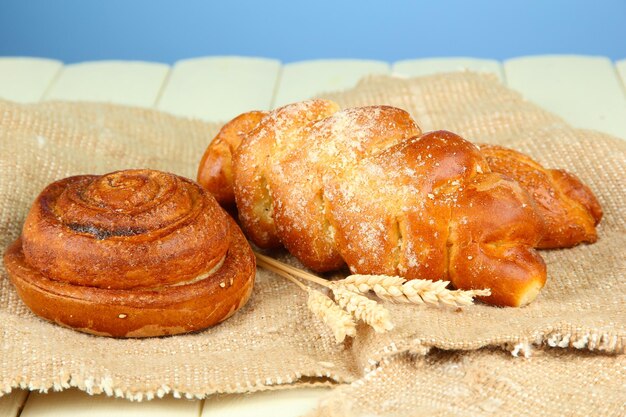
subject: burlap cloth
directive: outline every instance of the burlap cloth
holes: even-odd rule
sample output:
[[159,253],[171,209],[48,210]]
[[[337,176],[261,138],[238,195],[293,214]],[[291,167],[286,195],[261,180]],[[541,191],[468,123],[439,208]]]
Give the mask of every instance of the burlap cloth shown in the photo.
[[[566,168],[581,177],[596,193],[605,211],[597,243],[566,250],[542,251],[550,272],[547,285],[534,303],[522,309],[478,305],[458,311],[425,307],[389,305],[396,328],[382,335],[360,326],[357,338],[337,346],[331,333],[305,309],[305,294],[292,284],[259,269],[254,293],[248,305],[225,323],[197,334],[140,340],[116,340],[85,335],[39,320],[20,302],[2,267],[0,279],[0,392],[7,392],[16,387],[45,390],[75,386],[86,391],[142,399],[171,393],[192,398],[223,392],[240,392],[318,384],[352,383],[339,388],[318,411],[319,415],[399,415],[512,414],[603,414],[624,412],[625,392],[626,301],[625,218],[626,142],[600,133],[571,128],[557,117],[529,103],[488,76],[464,73],[405,80],[387,77],[369,78],[350,91],[323,95],[344,105],[389,104],[408,109],[424,130],[446,128],[477,142],[500,143],[528,153],[547,166]],[[0,246],[2,250],[19,234],[27,209],[42,188],[54,180],[74,174],[101,173],[127,168],[158,168],[194,178],[200,156],[220,125],[182,119],[151,110],[102,104],[48,102],[29,106],[0,101]]]

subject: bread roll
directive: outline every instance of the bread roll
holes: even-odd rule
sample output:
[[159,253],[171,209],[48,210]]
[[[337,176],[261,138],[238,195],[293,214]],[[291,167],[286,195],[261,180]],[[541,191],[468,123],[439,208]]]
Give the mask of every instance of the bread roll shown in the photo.
[[100,176],[88,175],[71,177],[49,184],[37,198],[27,216],[21,237],[8,248],[3,259],[9,275],[21,298],[33,312],[50,321],[88,333],[118,337],[147,337],[181,333],[199,330],[224,320],[246,303],[253,287],[255,268],[254,256],[239,228],[208,193],[195,183],[172,174],[149,170],[126,170]]
[[[573,174],[561,169],[547,169],[526,155],[508,148],[494,145],[480,145],[481,153],[486,157],[488,165],[493,172],[501,173],[515,180],[530,194],[546,226],[544,235],[538,244],[537,248],[562,248],[574,246],[581,243],[594,243],[597,239],[596,227],[602,218],[602,208],[592,191]],[[203,186],[215,195],[224,207],[231,208],[235,206],[232,169],[230,160],[241,141],[251,135],[258,125],[252,122],[258,112],[249,112],[241,115],[226,124],[221,131],[228,132],[237,131],[237,139],[230,142],[228,153],[222,152],[223,142],[216,139],[208,146],[203,160],[200,166],[199,175],[203,177]],[[220,160],[213,163],[211,159],[207,158],[208,154],[220,154]],[[270,246],[280,246],[275,238]],[[344,135],[346,139],[351,140],[355,135]],[[302,148],[302,153],[306,154],[310,148]],[[412,132],[408,130],[403,136],[409,137]],[[347,110],[356,112],[359,108]],[[291,138],[299,141],[299,136]]]
[[573,175],[561,170],[547,170],[525,155],[505,148],[486,145],[481,149],[452,132],[438,131],[422,135],[420,129],[404,110],[386,106],[372,106],[340,110],[336,104],[326,100],[312,100],[285,106],[270,112],[254,127],[249,126],[233,156],[233,181],[221,185],[233,192],[243,230],[253,243],[263,248],[284,246],[306,266],[320,272],[335,270],[347,264],[353,273],[399,275],[408,278],[448,279],[459,289],[491,288],[493,294],[484,301],[501,306],[522,306],[533,300],[546,281],[546,265],[534,248],[565,247],[596,240],[595,227],[603,213],[592,192]]

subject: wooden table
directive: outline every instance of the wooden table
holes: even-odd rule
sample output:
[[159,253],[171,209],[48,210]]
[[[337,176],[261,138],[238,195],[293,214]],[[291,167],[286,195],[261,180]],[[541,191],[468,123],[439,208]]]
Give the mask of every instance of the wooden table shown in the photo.
[[[275,60],[244,57],[205,57],[180,61],[171,67],[160,63],[121,61],[101,61],[64,65],[59,61],[31,58],[0,57],[0,98],[23,102],[35,102],[45,100],[75,100],[102,101],[155,108],[178,115],[198,118],[210,121],[225,121],[242,112],[254,109],[268,109],[324,92],[350,88],[362,77],[369,74],[395,74],[403,76],[417,76],[465,69],[496,74],[506,85],[522,93],[526,98],[559,115],[573,126],[598,130],[626,139],[626,59],[615,63],[604,57],[592,56],[527,56],[500,62],[492,60],[465,58],[441,58],[409,60],[392,63],[360,60],[327,60],[307,61],[285,64]],[[170,398],[139,403],[103,396],[90,396],[77,390],[49,393],[30,392],[18,389],[0,399],[0,416],[41,417],[75,415],[128,417],[141,415],[177,417],[243,416],[299,416],[314,408],[318,400],[330,391],[321,387],[240,395],[214,395],[202,401]]]

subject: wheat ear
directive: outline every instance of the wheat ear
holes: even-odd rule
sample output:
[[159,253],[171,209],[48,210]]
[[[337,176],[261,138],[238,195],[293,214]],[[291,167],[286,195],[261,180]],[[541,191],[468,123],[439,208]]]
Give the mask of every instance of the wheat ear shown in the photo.
[[331,299],[319,291],[312,289],[272,263],[268,264],[264,262],[263,267],[292,282],[308,293],[307,304],[308,309],[326,325],[331,329],[337,343],[341,343],[347,336],[354,337],[356,334],[356,324],[350,313],[345,311]]
[[335,300],[339,306],[351,314],[355,319],[360,320],[369,325],[377,332],[382,333],[390,330],[394,327],[390,317],[389,311],[377,302],[366,297],[358,293],[349,290],[341,286],[333,285],[331,287]]
[[376,275],[352,275],[342,280],[335,282],[336,285],[341,285],[350,290],[361,293],[372,291],[380,298],[403,303],[443,305],[454,306],[465,306],[473,304],[474,297],[490,295],[490,289],[474,290],[447,290],[448,281],[436,281],[417,279],[408,281],[398,276]]
[[316,290],[308,289],[308,296],[307,305],[310,311],[323,321],[332,331],[336,341],[340,343],[344,340],[346,336],[354,337],[356,334],[356,324],[351,315],[345,311],[327,296]]
[[[378,275],[364,275],[354,274],[342,280],[332,282],[332,286],[342,286],[351,291],[364,294],[370,291],[374,292],[378,297],[395,302],[406,303],[457,306],[465,306],[473,304],[474,297],[481,296],[487,296],[491,293],[489,289],[471,290],[447,290],[448,281],[436,281],[420,279],[408,280],[398,276]],[[290,274],[325,287],[331,287],[331,283],[321,278],[300,269],[284,263],[262,254],[255,253],[259,265],[272,270],[280,274]]]
[[[356,320],[360,320],[371,326],[378,332],[385,332],[393,328],[388,310],[374,300],[362,295],[372,291],[381,299],[405,303],[456,306],[472,305],[474,297],[490,295],[490,289],[476,290],[447,290],[448,281],[436,281],[416,279],[408,281],[402,277],[382,275],[353,275],[341,280],[330,282],[300,269],[255,252],[257,264],[291,281],[308,293],[307,307],[331,329],[337,342],[341,342],[348,336],[356,336]],[[335,301],[324,294],[305,285],[294,276],[330,289],[333,293]]]

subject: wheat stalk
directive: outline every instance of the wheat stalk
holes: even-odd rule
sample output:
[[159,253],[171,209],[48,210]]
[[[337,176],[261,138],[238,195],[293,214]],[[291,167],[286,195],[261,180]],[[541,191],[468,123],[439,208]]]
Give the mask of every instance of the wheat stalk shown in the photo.
[[[374,328],[375,332],[384,332],[394,328],[388,310],[374,300],[362,295],[372,291],[381,299],[405,303],[457,306],[472,305],[474,296],[490,296],[490,289],[464,291],[447,289],[449,281],[409,280],[397,276],[377,275],[351,275],[344,279],[331,282],[262,254],[255,252],[258,265],[291,281],[308,293],[307,307],[331,329],[338,343],[342,342],[346,336],[356,336],[356,320],[360,320]],[[335,300],[305,285],[295,277],[318,284],[331,290]]]
[[273,268],[274,272],[279,271],[289,274],[326,287],[330,287],[328,281],[316,276],[301,269],[297,268],[255,251],[254,253],[257,261],[257,264],[265,268]]
[[331,329],[337,343],[341,343],[347,336],[354,337],[356,334],[356,324],[351,315],[343,309],[327,296],[318,291],[311,289],[289,274],[271,264],[262,266],[263,267],[289,280],[308,293],[307,304],[308,309]]
[[[351,291],[363,294],[372,291],[380,298],[396,302],[405,303],[458,306],[465,306],[473,304],[474,298],[478,296],[490,296],[490,289],[472,290],[448,290],[449,281],[436,281],[419,279],[407,280],[399,276],[377,275],[364,275],[354,274],[342,280],[332,282],[332,286],[342,286]],[[319,277],[265,255],[255,253],[259,265],[273,270],[290,274],[325,287],[329,288],[331,283]]]
[[377,275],[351,275],[344,279],[336,282],[355,292],[366,293],[372,291],[380,298],[396,302],[406,303],[457,306],[465,306],[473,304],[474,297],[490,295],[490,289],[474,290],[447,290],[448,281],[435,281],[418,279],[408,280],[397,276]]

